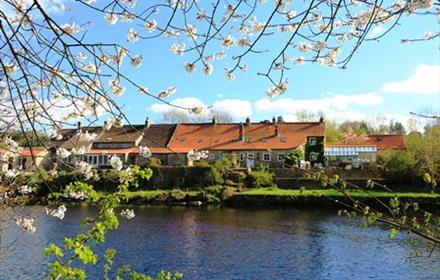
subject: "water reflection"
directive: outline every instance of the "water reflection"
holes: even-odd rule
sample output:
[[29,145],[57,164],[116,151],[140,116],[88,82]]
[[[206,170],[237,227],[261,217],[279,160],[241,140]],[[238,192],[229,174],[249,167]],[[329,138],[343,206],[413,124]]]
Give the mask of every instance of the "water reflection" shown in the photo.
[[[421,258],[405,261],[413,249],[403,242],[401,236],[394,240],[388,240],[386,229],[379,227],[361,228],[359,221],[336,216],[331,210],[255,209],[208,209],[172,207],[158,207],[144,206],[135,208],[137,215],[133,221],[121,220],[121,229],[108,235],[106,246],[117,248],[116,266],[130,264],[139,272],[156,273],[162,269],[183,272],[187,279],[360,279],[368,278],[377,279],[435,279],[440,272],[438,255],[428,258]],[[14,253],[10,257],[0,260],[0,279],[41,279],[44,275],[46,259],[41,254],[42,249],[51,242],[61,244],[65,235],[73,236],[81,229],[79,223],[84,217],[94,214],[95,210],[81,205],[68,210],[65,219],[61,221],[43,214],[45,209],[38,207],[31,208],[36,217],[37,232],[33,235],[24,234],[16,227],[7,228],[2,236],[3,240],[17,236],[19,240]],[[90,279],[99,279],[99,270],[88,269]],[[102,253],[105,246],[98,246],[98,251]]]

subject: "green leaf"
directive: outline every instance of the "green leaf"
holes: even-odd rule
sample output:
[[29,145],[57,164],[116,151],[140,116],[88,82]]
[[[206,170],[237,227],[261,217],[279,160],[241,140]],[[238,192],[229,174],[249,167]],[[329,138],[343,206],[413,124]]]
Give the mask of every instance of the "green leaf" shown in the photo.
[[389,233],[389,238],[392,239],[395,237],[398,232],[399,231],[395,228],[392,228]]

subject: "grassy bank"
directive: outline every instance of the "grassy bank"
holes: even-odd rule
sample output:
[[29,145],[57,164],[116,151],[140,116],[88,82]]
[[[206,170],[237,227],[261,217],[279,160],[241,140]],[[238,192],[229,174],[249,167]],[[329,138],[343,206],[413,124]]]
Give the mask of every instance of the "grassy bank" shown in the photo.
[[[342,197],[345,195],[343,193],[333,189],[306,189],[304,190],[294,189],[263,188],[258,189],[253,189],[245,190],[235,195],[247,196],[251,195],[253,196],[257,195],[268,196],[286,196],[309,197],[318,197],[322,196],[335,197]],[[435,193],[417,192],[397,192],[393,193],[384,191],[367,191],[369,192],[358,190],[347,190],[347,192],[351,197],[358,198],[372,197],[372,196],[380,198],[390,198],[396,196],[404,198],[440,198],[440,194]]]

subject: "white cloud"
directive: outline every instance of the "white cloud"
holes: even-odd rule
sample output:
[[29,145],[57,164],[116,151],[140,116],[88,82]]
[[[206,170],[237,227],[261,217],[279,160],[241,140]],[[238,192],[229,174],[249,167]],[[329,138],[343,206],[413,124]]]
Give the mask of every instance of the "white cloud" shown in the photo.
[[376,25],[373,30],[368,33],[368,37],[369,39],[374,38],[380,35],[385,31],[383,27],[380,25]]
[[[205,114],[209,114],[210,110],[226,112],[230,113],[234,118],[242,118],[247,117],[252,115],[252,107],[250,102],[246,100],[234,99],[226,99],[214,102],[210,108],[202,101],[200,99],[193,97],[188,97],[186,98],[178,98],[172,101],[171,100],[171,104],[186,108],[199,107],[205,108]],[[156,113],[162,113],[173,109],[174,107],[164,104],[159,104],[157,103],[150,106],[150,110]]]
[[404,80],[386,83],[383,85],[382,89],[384,92],[395,93],[402,93],[425,94],[440,94],[440,65],[429,65],[421,64],[416,67],[414,72],[411,76]]
[[273,112],[276,114],[295,114],[296,111],[307,110],[313,112],[323,112],[327,113],[335,111],[347,110],[351,105],[372,106],[382,104],[383,98],[376,93],[364,93],[366,94],[348,95],[344,95],[340,94],[317,99],[295,100],[291,98],[272,99],[266,98],[258,100],[255,104],[256,110],[264,112]]
[[212,109],[216,111],[228,112],[229,113],[235,118],[241,118],[250,117],[252,114],[252,107],[250,102],[246,100],[234,99],[223,99],[225,100],[218,101],[214,103]]

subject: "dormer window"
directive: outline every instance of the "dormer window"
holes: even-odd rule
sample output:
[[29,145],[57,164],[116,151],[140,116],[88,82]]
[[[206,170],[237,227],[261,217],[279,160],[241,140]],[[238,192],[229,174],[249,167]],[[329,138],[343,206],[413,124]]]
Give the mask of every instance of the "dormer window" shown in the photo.
[[315,146],[317,143],[317,138],[315,137],[309,137],[308,142],[309,145],[311,146]]
[[245,138],[246,143],[250,143],[250,138],[248,137]]
[[266,143],[268,141],[266,139],[262,139],[261,142]]
[[280,140],[281,143],[285,143],[287,140],[287,138],[283,137],[281,137]]
[[185,140],[185,138],[180,138],[179,141],[181,143],[183,143]]

